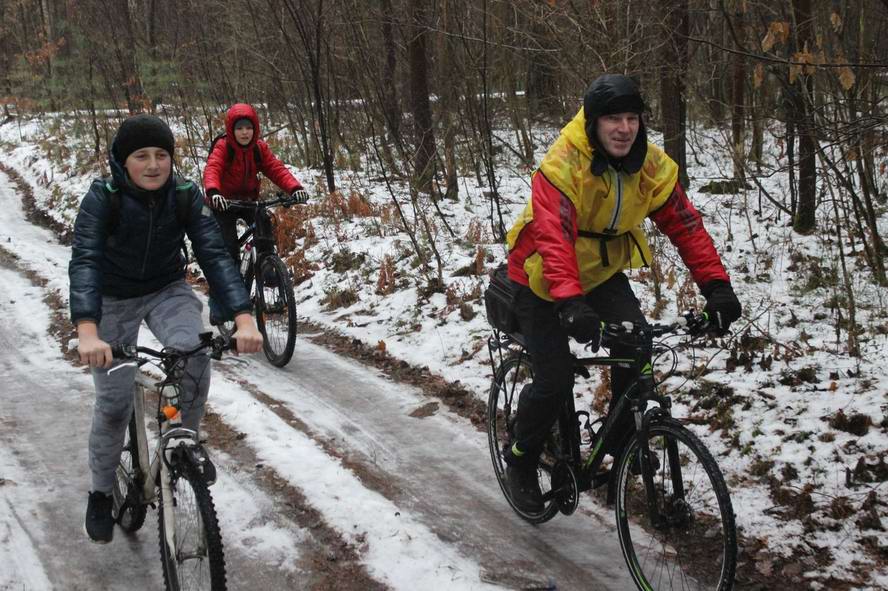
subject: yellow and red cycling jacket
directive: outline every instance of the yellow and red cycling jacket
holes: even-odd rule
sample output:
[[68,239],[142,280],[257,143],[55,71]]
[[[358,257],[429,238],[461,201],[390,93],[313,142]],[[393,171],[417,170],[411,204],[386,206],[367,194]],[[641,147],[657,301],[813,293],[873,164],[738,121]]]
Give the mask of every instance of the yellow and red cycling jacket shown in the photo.
[[585,116],[582,109],[564,128],[533,176],[531,198],[507,235],[510,278],[531,288],[536,295],[547,300],[560,300],[587,293],[619,271],[649,264],[652,256],[641,225],[648,215],[676,247],[700,289],[713,280],[728,281],[728,277],[700,215],[688,199],[678,181],[678,165],[657,146],[648,143],[647,155],[640,172],[628,175],[610,168],[601,176],[593,176],[590,170],[593,153],[585,132]]

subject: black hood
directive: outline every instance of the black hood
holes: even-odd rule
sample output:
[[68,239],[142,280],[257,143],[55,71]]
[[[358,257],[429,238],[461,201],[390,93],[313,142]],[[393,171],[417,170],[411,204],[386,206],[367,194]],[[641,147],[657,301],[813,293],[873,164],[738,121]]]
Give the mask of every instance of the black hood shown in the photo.
[[[606,171],[609,164],[630,174],[638,172],[646,159],[647,145],[646,128],[643,117],[645,105],[638,86],[632,78],[617,74],[605,74],[595,79],[584,95],[584,113],[586,121],[585,128],[587,138],[594,151],[591,169],[592,175],[601,176]],[[629,152],[625,157],[617,159],[610,157],[604,149],[597,136],[597,120],[599,116],[623,112],[639,113],[639,131]]]

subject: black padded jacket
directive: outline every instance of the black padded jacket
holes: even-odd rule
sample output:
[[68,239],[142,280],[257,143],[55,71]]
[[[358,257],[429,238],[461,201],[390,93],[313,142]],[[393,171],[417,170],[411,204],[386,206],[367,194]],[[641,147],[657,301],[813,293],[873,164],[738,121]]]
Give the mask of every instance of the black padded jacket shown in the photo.
[[[235,264],[225,247],[218,225],[209,209],[205,206],[200,189],[193,183],[171,178],[162,189],[152,192],[139,191],[132,186],[122,165],[109,155],[112,176],[111,180],[95,180],[81,203],[74,227],[74,239],[69,270],[71,319],[75,323],[81,320],[101,321],[103,295],[126,298],[148,295],[185,276],[185,261],[182,251],[183,236],[187,234],[198,262],[215,296],[235,313],[251,310],[249,298]],[[176,215],[176,191],[190,191],[190,207],[184,227]],[[119,193],[119,208],[115,217],[110,195],[113,190]]]

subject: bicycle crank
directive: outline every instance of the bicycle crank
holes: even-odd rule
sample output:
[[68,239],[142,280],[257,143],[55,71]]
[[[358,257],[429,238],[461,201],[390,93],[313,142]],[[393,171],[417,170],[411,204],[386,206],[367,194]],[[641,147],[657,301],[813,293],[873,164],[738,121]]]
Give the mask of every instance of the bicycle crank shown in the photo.
[[555,500],[561,513],[565,515],[570,515],[574,513],[578,506],[579,498],[579,493],[577,481],[575,473],[572,467],[563,460],[559,460],[554,466],[551,474],[552,492]]

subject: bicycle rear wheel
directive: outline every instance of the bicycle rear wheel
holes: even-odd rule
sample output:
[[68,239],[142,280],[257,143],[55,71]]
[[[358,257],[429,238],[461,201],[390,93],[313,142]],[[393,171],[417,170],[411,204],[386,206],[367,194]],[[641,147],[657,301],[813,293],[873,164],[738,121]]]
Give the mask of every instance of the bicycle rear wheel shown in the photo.
[[258,327],[264,338],[264,351],[270,363],[281,368],[290,361],[294,351],[297,325],[297,312],[294,294],[288,271],[282,260],[276,254],[268,254],[259,258],[258,269],[256,276],[256,315]]
[[[545,504],[543,511],[536,513],[529,513],[518,508],[511,498],[508,487],[503,450],[512,445],[514,425],[518,406],[518,401],[524,386],[532,382],[532,373],[529,356],[525,355],[514,355],[506,358],[496,372],[489,393],[487,413],[487,428],[489,448],[495,474],[502,491],[513,510],[522,518],[531,523],[542,523],[553,518],[558,513],[558,505],[554,499],[549,499]],[[550,454],[544,453],[540,460],[538,474],[541,490],[545,496],[552,488],[551,474],[554,464],[549,460]],[[553,435],[556,440],[558,427],[556,422]]]
[[[727,487],[715,460],[697,437],[673,419],[661,419],[649,427],[647,441],[650,452],[650,471],[653,477],[653,490],[648,491],[643,482],[639,436],[633,435],[617,465],[616,519],[621,547],[629,569],[639,589],[649,590],[727,590],[732,589],[736,565],[737,547],[734,515]],[[652,523],[647,494],[650,493],[659,513],[658,523]]]
[[141,503],[141,469],[138,450],[137,427],[135,416],[131,416],[125,437],[124,444],[119,463],[116,470],[116,479],[112,492],[113,501],[111,514],[124,531],[131,533],[140,529],[144,523],[147,511],[147,506]]
[[[212,496],[203,479],[191,465],[187,465],[177,474],[171,475],[172,502],[171,506],[159,495],[160,500],[158,513],[160,545],[166,591],[206,590],[213,591],[224,591],[226,587],[225,563],[221,535]],[[167,529],[172,530],[173,546],[169,545],[167,538]]]

